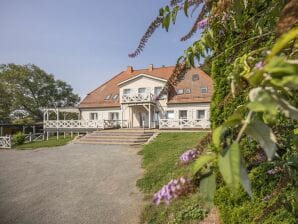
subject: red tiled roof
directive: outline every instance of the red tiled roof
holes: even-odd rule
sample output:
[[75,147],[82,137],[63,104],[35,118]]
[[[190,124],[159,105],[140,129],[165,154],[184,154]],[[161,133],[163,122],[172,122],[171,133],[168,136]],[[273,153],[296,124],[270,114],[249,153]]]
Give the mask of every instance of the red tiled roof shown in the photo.
[[[119,94],[119,88],[118,84],[124,81],[132,78],[137,76],[141,74],[145,74],[150,76],[164,79],[168,80],[174,70],[175,66],[171,66],[167,67],[153,68],[153,70],[145,69],[135,70],[131,72],[129,69],[120,73],[91,92],[83,99],[78,108],[92,108],[115,107],[120,107],[119,96],[114,101],[113,96]],[[176,90],[182,88],[190,88],[192,93],[188,94],[178,95],[172,94],[174,96],[169,99],[168,103],[182,103],[205,102],[210,102],[213,89],[212,85],[212,81],[210,77],[199,68],[189,70],[184,79],[175,87]],[[208,87],[208,94],[201,94],[200,87]],[[192,74],[199,74],[199,80],[195,81],[192,81]],[[104,99],[109,95],[112,97],[108,100]]]

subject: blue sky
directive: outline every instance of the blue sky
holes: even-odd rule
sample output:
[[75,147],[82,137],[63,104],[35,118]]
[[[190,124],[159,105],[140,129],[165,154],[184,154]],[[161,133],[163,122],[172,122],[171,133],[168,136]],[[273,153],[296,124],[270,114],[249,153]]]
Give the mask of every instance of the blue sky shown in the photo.
[[180,37],[188,31],[194,21],[180,16],[176,25],[168,33],[163,30],[159,29],[151,39],[142,54],[136,58],[129,58],[127,54],[134,50],[140,38],[150,23],[158,13],[159,8],[165,5],[169,1],[163,0],[156,1],[150,0],[116,0],[112,1],[96,0],[0,0],[0,25],[1,29],[0,42],[0,63],[35,64],[56,77],[69,83],[80,96],[84,97],[87,93],[123,70],[130,64],[136,69],[146,67],[151,63],[156,67],[164,65],[173,65],[191,41],[184,43],[179,41]]

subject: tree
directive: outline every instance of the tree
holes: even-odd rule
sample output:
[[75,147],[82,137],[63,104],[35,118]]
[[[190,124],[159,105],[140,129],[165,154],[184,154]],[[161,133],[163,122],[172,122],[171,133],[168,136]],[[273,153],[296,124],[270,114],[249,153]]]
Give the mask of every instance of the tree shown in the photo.
[[53,75],[47,73],[35,65],[29,64],[25,65],[7,64],[5,65],[1,65],[0,70],[0,76],[1,84],[0,86],[1,102],[4,106],[5,110],[0,112],[0,119],[2,120],[15,111],[21,111],[25,114],[27,114],[35,120],[39,121],[43,119],[42,108],[49,107],[54,107],[73,106],[81,100],[78,95],[73,93],[73,90],[71,86],[63,81],[55,79]]

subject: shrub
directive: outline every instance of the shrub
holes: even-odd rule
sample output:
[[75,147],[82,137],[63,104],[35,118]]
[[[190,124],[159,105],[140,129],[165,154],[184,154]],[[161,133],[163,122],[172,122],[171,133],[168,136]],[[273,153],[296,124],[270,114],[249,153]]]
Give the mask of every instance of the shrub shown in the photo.
[[24,144],[25,140],[25,136],[26,138],[25,134],[21,133],[23,132],[19,132],[15,134],[14,134],[12,138],[12,141],[13,145],[20,145]]

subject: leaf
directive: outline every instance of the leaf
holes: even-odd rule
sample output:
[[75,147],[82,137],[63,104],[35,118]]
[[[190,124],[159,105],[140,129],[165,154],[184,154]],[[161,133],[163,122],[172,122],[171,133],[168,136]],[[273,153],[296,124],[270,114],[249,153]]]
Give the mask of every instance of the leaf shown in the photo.
[[185,0],[184,5],[184,12],[187,17],[188,17],[188,0]]
[[238,143],[234,142],[223,156],[219,153],[218,163],[219,169],[222,175],[224,180],[228,186],[234,189],[238,189],[239,188],[240,178],[240,152]]
[[177,7],[176,5],[172,11],[172,21],[174,25],[176,22],[177,14],[179,9],[178,5]]
[[296,75],[293,75],[289,76],[285,76],[280,79],[274,79],[274,78],[269,81],[276,86],[285,87],[291,88],[295,90],[298,90],[298,76]]
[[285,57],[279,57],[275,56],[265,65],[264,70],[272,75],[272,77],[281,77],[285,75],[297,75],[298,70],[298,66],[287,62]]
[[251,136],[257,141],[258,141],[261,146],[264,150],[268,158],[268,160],[271,160],[273,157],[275,153],[277,148],[276,145],[276,138],[273,132],[270,127],[260,121],[254,121],[250,123],[249,123],[246,129],[245,130],[246,133]]
[[159,10],[159,16],[163,16],[164,14],[164,10],[165,9],[161,8]]
[[226,127],[222,126],[217,127],[213,132],[212,137],[212,139],[213,143],[216,148],[220,148],[221,138],[222,134],[226,131]]
[[247,173],[247,172],[246,168],[245,168],[242,163],[240,166],[240,175],[241,179],[240,180],[241,184],[244,189],[248,194],[251,198],[252,196],[251,184]]
[[204,178],[200,181],[200,192],[204,200],[209,202],[213,201],[214,196],[216,189],[216,177],[214,173]]
[[168,32],[170,24],[170,20],[171,20],[170,14],[167,14],[163,21],[163,25],[162,23],[163,27],[165,27],[166,31]]
[[282,98],[274,95],[275,97],[275,98],[279,104],[279,106],[281,109],[281,110],[286,116],[291,118],[295,120],[298,120],[298,109],[290,104],[289,102]]
[[266,60],[268,61],[272,58],[281,50],[292,40],[297,38],[298,36],[298,27],[295,27],[288,32],[284,34],[277,40],[272,49]]
[[192,169],[192,173],[194,174],[200,170],[203,166],[210,162],[214,161],[216,159],[216,155],[213,153],[209,154],[206,154],[201,156],[197,158],[193,164]]
[[246,106],[245,105],[241,105],[237,107],[233,114],[229,117],[228,118],[223,125],[226,127],[233,127],[242,123],[243,116],[242,115],[244,112],[246,108]]

